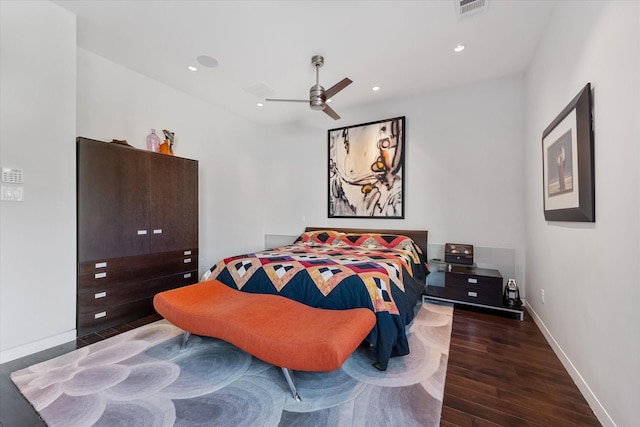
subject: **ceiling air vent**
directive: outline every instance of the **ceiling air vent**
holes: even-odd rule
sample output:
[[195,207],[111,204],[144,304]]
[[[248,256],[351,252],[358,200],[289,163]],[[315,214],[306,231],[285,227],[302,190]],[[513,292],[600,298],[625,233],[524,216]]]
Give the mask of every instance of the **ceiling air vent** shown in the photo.
[[249,87],[245,88],[244,87],[244,91],[252,95],[261,100],[263,100],[275,94],[275,90],[264,83],[261,82]]
[[471,16],[486,12],[488,8],[488,4],[489,0],[454,0],[456,9],[456,13],[459,18]]

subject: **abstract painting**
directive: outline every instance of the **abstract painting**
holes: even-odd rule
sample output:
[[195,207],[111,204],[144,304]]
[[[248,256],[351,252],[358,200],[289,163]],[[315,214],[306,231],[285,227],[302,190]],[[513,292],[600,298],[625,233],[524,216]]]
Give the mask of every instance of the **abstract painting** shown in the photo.
[[329,218],[381,218],[404,219],[404,162],[405,142],[404,137],[405,117],[394,118],[328,130],[329,153],[328,214]]

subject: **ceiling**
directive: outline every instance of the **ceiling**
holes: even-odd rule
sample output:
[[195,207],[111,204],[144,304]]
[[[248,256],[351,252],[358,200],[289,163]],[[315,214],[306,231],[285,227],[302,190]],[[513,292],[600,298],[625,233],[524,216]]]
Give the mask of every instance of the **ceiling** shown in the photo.
[[[85,1],[53,0],[57,4],[77,15],[77,46],[142,74],[258,123],[266,125],[278,125],[295,121],[315,120],[323,126],[341,125],[347,118],[342,111],[394,99],[410,97],[444,89],[515,74],[525,71],[533,56],[555,2],[531,0],[488,0],[487,11],[459,18],[453,0],[409,1],[282,1],[99,0]],[[306,104],[263,102],[265,97],[307,99],[316,76],[311,57],[317,54],[324,55],[325,65],[320,70],[320,84],[328,88],[346,76],[355,82],[339,93],[330,105],[344,119],[336,122],[324,113],[312,110]],[[196,58],[203,54],[218,60],[218,66],[212,68],[200,65]],[[455,53],[452,49],[461,42],[467,47],[462,53]],[[188,71],[189,64],[198,67],[198,72]],[[377,93],[372,90],[373,85],[382,87]]]

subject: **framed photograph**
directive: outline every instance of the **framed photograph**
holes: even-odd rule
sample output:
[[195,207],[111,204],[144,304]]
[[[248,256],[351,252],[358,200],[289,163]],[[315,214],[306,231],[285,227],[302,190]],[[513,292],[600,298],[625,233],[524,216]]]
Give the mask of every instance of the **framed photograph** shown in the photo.
[[384,120],[328,130],[328,218],[379,218],[404,219],[404,209],[405,117],[398,117]]
[[553,121],[544,131],[542,137],[544,213],[546,221],[595,222],[594,144],[593,135],[592,104],[591,85],[588,83],[580,92]]

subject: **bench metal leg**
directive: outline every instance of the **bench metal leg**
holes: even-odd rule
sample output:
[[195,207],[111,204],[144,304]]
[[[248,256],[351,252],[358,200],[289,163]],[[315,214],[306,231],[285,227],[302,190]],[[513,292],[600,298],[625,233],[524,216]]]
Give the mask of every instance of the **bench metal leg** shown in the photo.
[[302,400],[301,399],[296,389],[291,370],[287,368],[282,367],[281,369],[285,377],[293,395],[294,399],[300,402]]
[[191,333],[185,331],[183,335],[181,346],[181,350],[185,350],[187,346],[187,342],[189,338],[191,335]]

